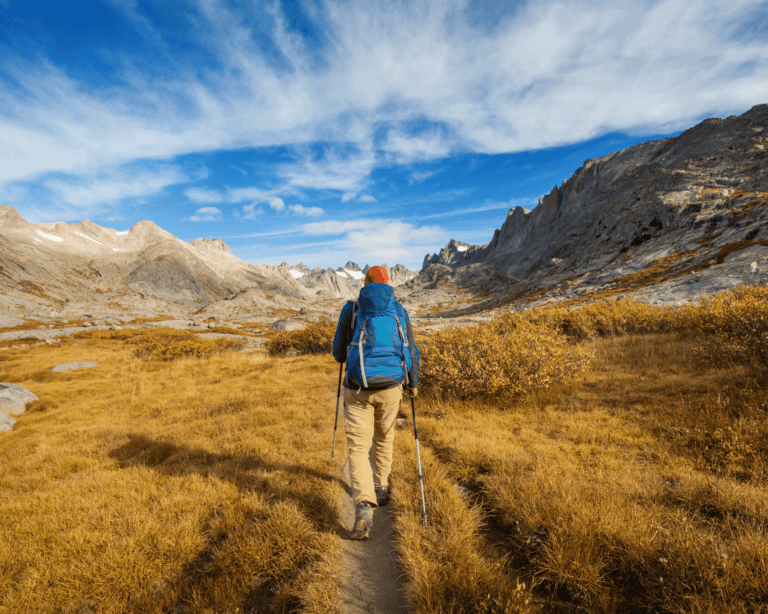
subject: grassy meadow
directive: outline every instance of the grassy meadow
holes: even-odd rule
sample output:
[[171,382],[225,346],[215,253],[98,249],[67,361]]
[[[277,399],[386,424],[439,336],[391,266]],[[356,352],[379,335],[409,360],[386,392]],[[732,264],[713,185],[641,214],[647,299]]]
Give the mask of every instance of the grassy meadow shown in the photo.
[[[53,612],[215,612],[286,611],[335,612],[340,595],[334,571],[339,555],[338,464],[329,460],[337,368],[332,360],[301,357],[269,361],[263,354],[227,351],[205,358],[182,358],[170,361],[146,361],[135,356],[137,346],[126,339],[94,337],[0,353],[0,380],[26,386],[39,397],[18,420],[14,431],[3,433],[0,448],[0,613]],[[92,369],[52,373],[50,366],[85,359],[102,365]]]
[[[398,431],[391,487],[395,548],[413,612],[756,613],[768,603],[768,360],[768,288],[758,286],[675,309],[621,302],[503,314],[488,324],[416,335],[422,354],[422,393],[416,398],[429,523],[423,526],[412,430]],[[40,397],[0,441],[0,614],[23,612],[340,612],[341,520],[343,446],[333,462],[330,453],[338,368],[328,353],[334,324],[319,322],[305,330],[273,335],[269,353],[239,352],[236,347],[200,345],[174,332],[94,332],[63,343],[0,351],[0,381],[22,384]],[[98,361],[98,368],[52,374],[51,366],[77,360]]]

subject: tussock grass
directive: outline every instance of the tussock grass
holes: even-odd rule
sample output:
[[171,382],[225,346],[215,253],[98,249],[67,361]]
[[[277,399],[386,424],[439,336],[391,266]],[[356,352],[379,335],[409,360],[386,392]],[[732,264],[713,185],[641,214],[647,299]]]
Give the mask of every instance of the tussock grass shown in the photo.
[[540,611],[525,583],[519,580],[505,557],[487,546],[481,533],[484,515],[481,509],[462,496],[442,467],[435,461],[429,448],[422,448],[422,459],[428,504],[429,527],[424,529],[416,466],[414,440],[404,433],[396,438],[396,451],[391,484],[393,495],[391,502],[395,516],[393,523],[401,567],[408,578],[407,587],[408,596],[414,611],[420,614],[450,612],[454,613],[475,612],[521,613]]
[[134,355],[145,360],[170,361],[183,357],[207,357],[224,351],[241,349],[245,346],[245,342],[239,339],[218,338],[214,339],[201,339],[191,332],[182,330],[161,329],[149,331],[132,341],[137,346]]
[[[438,468],[431,468],[427,478],[465,487],[486,528],[497,532],[495,547],[512,587],[519,577],[535,583],[534,596],[548,609],[565,600],[590,612],[751,612],[768,601],[768,517],[765,433],[764,383],[742,368],[726,366],[705,369],[692,357],[699,340],[689,335],[645,335],[602,339],[590,342],[593,370],[572,381],[530,391],[514,400],[491,404],[474,401],[421,400],[425,415],[419,425],[424,447]],[[416,569],[409,567],[412,588],[432,585],[422,574],[440,579],[441,555],[420,546],[414,528],[401,532],[399,546],[405,559],[428,558]],[[446,552],[468,543],[464,537],[445,529],[437,540]],[[457,507],[440,496],[438,486],[428,489],[428,507],[436,511]],[[397,484],[413,488],[414,477],[408,467],[398,469]],[[436,606],[431,601],[417,611],[448,611],[449,597]],[[461,546],[482,557],[489,543]],[[418,493],[409,494],[410,506],[418,505]]]
[[[135,328],[130,329],[112,330],[107,329],[105,330],[97,329],[78,331],[71,336],[76,339],[101,339],[124,340],[142,336],[148,332],[147,329]],[[170,331],[175,329],[161,329]]]
[[420,378],[422,389],[433,394],[470,398],[506,397],[518,394],[533,387],[545,387],[573,376],[585,368],[590,355],[568,339],[564,334],[548,323],[533,323],[508,313],[489,323],[463,328],[453,327],[436,332],[420,342],[421,353]]
[[278,356],[287,354],[291,349],[298,354],[325,354],[331,352],[336,329],[336,322],[324,319],[310,323],[303,329],[295,331],[281,331],[273,335],[267,343],[267,348],[270,354]]
[[[342,486],[328,453],[331,412],[319,413],[318,408],[335,406],[335,386],[317,386],[318,378],[334,382],[335,366],[331,358],[265,359],[263,355],[226,352],[204,359],[146,362],[132,355],[133,346],[119,340],[95,338],[24,350],[8,350],[0,367],[0,379],[25,385],[40,397],[3,437],[0,459],[0,613],[79,612],[134,612],[337,611],[339,589],[334,571],[339,554],[337,495]],[[103,366],[87,370],[50,373],[51,365],[89,359]]]

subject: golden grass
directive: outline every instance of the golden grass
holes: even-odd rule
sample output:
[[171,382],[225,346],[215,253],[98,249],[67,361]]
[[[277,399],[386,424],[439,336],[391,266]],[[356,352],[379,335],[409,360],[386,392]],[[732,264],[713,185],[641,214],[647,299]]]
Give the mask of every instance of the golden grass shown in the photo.
[[170,361],[183,357],[193,357],[197,358],[208,357],[229,350],[235,350],[242,349],[246,343],[240,339],[223,338],[205,339],[198,338],[195,334],[189,331],[179,330],[161,329],[148,331],[140,337],[131,339],[130,343],[137,346],[134,351],[134,355],[145,360]]
[[[562,600],[591,612],[753,612],[768,600],[768,471],[768,408],[764,400],[764,384],[739,367],[721,367],[705,370],[690,357],[698,339],[673,335],[645,335],[590,341],[594,370],[571,383],[529,393],[516,400],[495,403],[421,400],[420,432],[426,464],[428,508],[435,517],[435,527],[420,531],[413,455],[398,462],[393,482],[408,495],[393,502],[404,519],[398,523],[398,544],[420,612],[473,611],[470,604],[486,590],[483,583],[465,588],[461,607],[443,581],[462,565],[468,574],[471,564],[445,560],[445,552],[461,552],[461,561],[481,561],[482,574],[508,588],[523,580],[536,585],[531,602],[554,610]],[[467,498],[456,495],[455,485],[469,489]],[[452,526],[451,518],[470,517]]]
[[[426,383],[430,351],[425,351],[418,410],[430,527],[423,528],[412,433],[399,432],[391,482],[396,544],[413,610],[419,613],[577,611],[591,612],[748,613],[768,602],[768,403],[758,366],[768,337],[768,287],[755,287],[675,310],[625,302],[598,303],[576,311],[552,308],[497,318],[490,326],[419,336],[422,346],[450,353],[461,347],[470,352],[459,360],[472,370],[502,356],[502,368],[543,331],[532,356],[545,355],[558,343],[592,359],[589,369],[541,383],[530,377],[520,386],[470,396]],[[224,352],[208,358],[145,362],[133,355],[136,340],[184,338],[188,331],[90,331],[71,341],[0,352],[0,380],[22,384],[40,397],[2,438],[0,485],[0,612],[132,612],[338,611],[340,468],[328,458],[338,367],[328,355],[273,359],[265,354]],[[304,351],[329,351],[335,325],[321,322],[306,332],[272,335]],[[98,368],[53,374],[49,367],[78,360],[97,361]],[[754,349],[748,371],[727,348]]]
[[519,613],[540,611],[529,589],[510,566],[506,557],[487,546],[482,534],[484,514],[480,507],[472,504],[462,496],[428,447],[422,447],[422,461],[427,494],[429,527],[424,529],[416,466],[414,439],[407,433],[400,433],[395,440],[395,455],[390,483],[392,491],[393,525],[401,568],[406,577],[406,588],[412,611],[421,614],[477,612]]
[[[2,353],[0,381],[20,383],[41,397],[19,418],[14,430],[3,434],[0,461],[0,613],[79,612],[138,612],[337,611],[339,590],[334,571],[339,558],[338,469],[329,459],[330,427],[335,399],[335,363],[329,358],[266,360],[263,354],[224,353],[208,359],[187,359],[149,364],[131,355],[133,347],[119,340],[95,338]],[[52,373],[50,366],[85,359],[102,365],[93,369]]]
[[578,374],[587,365],[589,354],[573,343],[556,327],[547,322],[533,323],[508,312],[490,322],[469,327],[451,327],[434,333],[421,342],[421,388],[434,394],[457,396],[461,398],[483,398],[514,395],[534,387],[545,387]]
[[304,329],[293,331],[281,331],[271,336],[267,344],[267,348],[270,354],[279,356],[284,355],[291,350],[299,354],[327,354],[331,352],[336,329],[336,323],[329,320],[323,319],[308,324]]

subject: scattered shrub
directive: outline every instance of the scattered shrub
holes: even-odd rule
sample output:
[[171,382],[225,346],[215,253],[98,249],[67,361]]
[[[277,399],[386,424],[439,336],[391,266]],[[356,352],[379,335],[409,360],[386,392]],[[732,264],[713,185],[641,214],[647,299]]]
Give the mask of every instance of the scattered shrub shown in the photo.
[[534,387],[545,387],[554,382],[563,380],[583,370],[589,358],[585,350],[572,343],[561,331],[547,323],[535,324],[508,312],[490,323],[461,328],[454,327],[434,333],[421,342],[420,384],[423,390],[464,398],[515,395]]
[[585,340],[630,334],[645,334],[671,332],[688,327],[689,310],[684,307],[658,306],[627,299],[620,300],[604,300],[569,311],[563,307],[547,307],[522,313],[517,316],[536,324],[547,324],[560,330],[567,335],[581,340]]
[[201,339],[189,331],[167,329],[149,331],[144,335],[131,341],[138,346],[134,352],[136,356],[145,360],[168,361],[187,356],[196,357],[206,357],[227,350],[241,349],[246,344],[241,340],[221,338],[215,339]]
[[267,342],[267,349],[271,355],[285,355],[290,349],[302,354],[331,353],[337,324],[329,320],[321,320],[309,324],[305,329],[294,331],[284,331],[277,334]]
[[142,336],[148,332],[144,329],[124,329],[120,330],[87,330],[79,331],[73,334],[73,337],[79,339],[97,339],[120,340],[124,340],[131,339],[138,336]]
[[243,334],[243,331],[227,326],[215,326],[217,327],[205,329],[205,332],[214,333],[219,333],[239,335]]
[[705,340],[696,351],[700,357],[711,362],[731,361],[768,375],[768,285],[742,287],[730,292],[723,292],[702,300],[693,326],[697,331],[705,336]]

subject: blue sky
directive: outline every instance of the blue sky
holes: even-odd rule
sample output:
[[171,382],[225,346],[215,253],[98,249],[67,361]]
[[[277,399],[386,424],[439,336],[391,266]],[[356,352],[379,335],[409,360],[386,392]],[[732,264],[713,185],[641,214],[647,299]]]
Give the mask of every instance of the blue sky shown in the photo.
[[258,263],[339,266],[346,262],[403,264],[419,269],[425,253],[438,250],[450,239],[485,244],[513,206],[530,207],[587,160],[651,138],[675,135],[706,117],[739,114],[768,100],[768,2],[721,0],[474,2],[457,0],[403,1],[88,0],[0,0],[0,205],[11,204],[30,222],[89,220],[121,230],[147,218],[183,239],[221,237],[240,258]]

